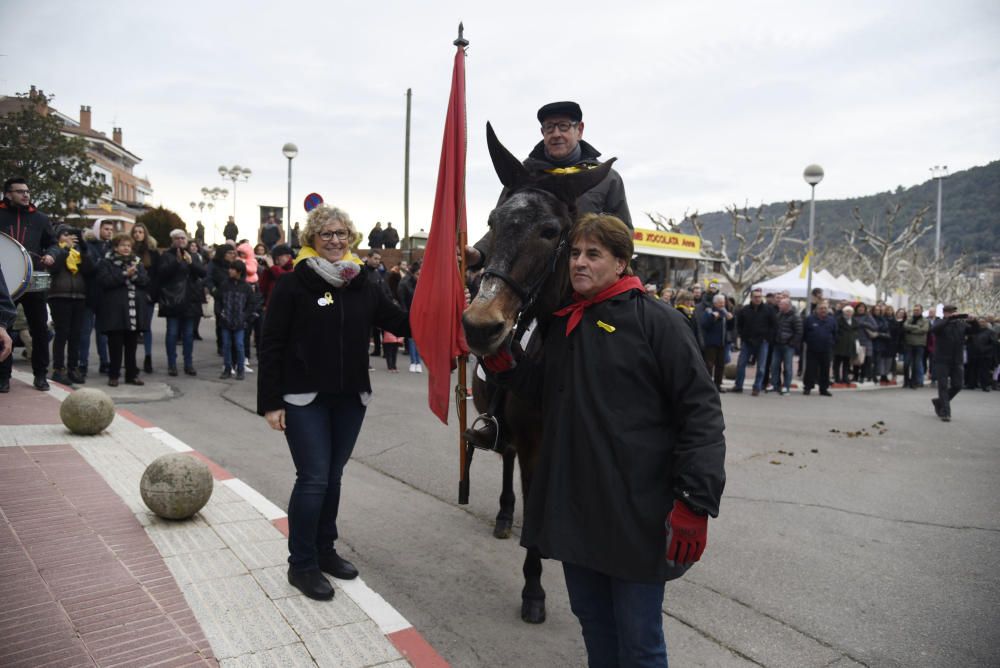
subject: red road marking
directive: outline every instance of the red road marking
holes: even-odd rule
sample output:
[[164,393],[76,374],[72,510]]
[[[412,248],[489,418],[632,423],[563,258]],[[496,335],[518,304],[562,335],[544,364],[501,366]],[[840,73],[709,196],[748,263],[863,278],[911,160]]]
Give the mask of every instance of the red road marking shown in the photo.
[[417,630],[412,627],[386,635],[394,645],[415,668],[450,668],[450,664],[439,655],[427,642]]
[[212,474],[214,479],[221,481],[231,479],[235,477],[225,469],[217,464],[206,456],[199,452],[193,450],[182,453],[196,458],[207,464]]

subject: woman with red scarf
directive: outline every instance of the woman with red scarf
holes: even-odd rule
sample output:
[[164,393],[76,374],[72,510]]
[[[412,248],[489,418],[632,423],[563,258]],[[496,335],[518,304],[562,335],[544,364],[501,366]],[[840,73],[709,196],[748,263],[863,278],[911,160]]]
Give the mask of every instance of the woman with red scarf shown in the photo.
[[483,362],[521,398],[543,402],[543,445],[525,506],[522,546],[539,548],[543,556],[562,561],[571,607],[580,622],[590,665],[666,666],[667,658],[661,620],[665,581],[682,575],[700,557],[706,545],[708,516],[717,517],[724,481],[724,427],[719,396],[705,366],[691,328],[682,314],[645,294],[642,283],[631,274],[632,234],[623,222],[613,216],[587,214],[570,231],[570,277],[574,291],[571,302],[556,313],[545,334],[542,360],[526,358],[507,370],[514,362],[503,353]]

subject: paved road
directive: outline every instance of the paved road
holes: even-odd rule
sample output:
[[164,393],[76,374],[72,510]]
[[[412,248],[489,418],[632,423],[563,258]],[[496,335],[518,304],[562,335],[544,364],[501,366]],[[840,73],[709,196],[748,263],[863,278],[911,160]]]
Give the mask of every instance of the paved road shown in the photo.
[[[668,584],[664,620],[673,666],[1000,666],[1000,501],[996,492],[1000,471],[1000,394],[968,391],[958,396],[950,425],[936,420],[930,408],[931,391],[892,390],[835,394],[834,398],[725,395],[728,482],[720,519],[712,522],[706,557],[683,580]],[[549,620],[542,626],[523,625],[518,616],[522,553],[515,540],[497,541],[490,534],[499,488],[500,460],[479,452],[473,465],[471,504],[457,507],[457,445],[453,427],[442,426],[426,409],[426,377],[402,373],[391,377],[375,359],[374,399],[344,485],[340,546],[357,562],[368,582],[404,614],[454,666],[574,666],[585,662],[577,625],[570,612],[558,564],[545,561]],[[184,439],[285,508],[294,475],[283,439],[254,414],[255,381],[216,381],[220,365],[211,340],[198,344],[198,379],[155,374],[146,380],[169,380],[173,398],[131,404],[127,407]],[[162,359],[162,339],[157,337],[156,359]]]

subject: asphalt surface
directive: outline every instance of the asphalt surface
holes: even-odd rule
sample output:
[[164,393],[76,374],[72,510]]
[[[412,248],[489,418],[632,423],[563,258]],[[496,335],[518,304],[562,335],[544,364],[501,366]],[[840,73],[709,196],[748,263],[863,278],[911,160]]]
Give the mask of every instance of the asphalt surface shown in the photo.
[[[681,580],[667,584],[664,621],[672,666],[1000,666],[1000,439],[997,435],[1000,394],[965,390],[954,402],[952,423],[936,420],[929,402],[935,391],[892,389],[867,392],[836,392],[834,397],[725,395],[728,481],[720,517],[710,523],[710,541],[703,560]],[[457,419],[445,427],[426,408],[426,375],[407,374],[407,357],[400,355],[401,374],[389,375],[382,359],[373,359],[373,399],[352,461],[345,472],[339,547],[359,566],[367,582],[401,612],[455,666],[577,666],[586,664],[579,628],[570,611],[558,563],[546,561],[543,583],[548,593],[548,620],[537,627],[519,621],[522,551],[518,545],[521,502],[512,540],[500,541],[490,535],[500,489],[500,459],[488,453],[476,453],[470,505],[457,506],[458,464]],[[252,485],[284,509],[295,476],[283,437],[255,414],[256,374],[242,382],[216,380],[222,364],[215,354],[211,320],[201,324],[207,341],[196,343],[197,378],[167,378],[162,360],[162,320],[157,320],[154,372],[148,401],[141,396],[119,397],[120,405],[166,429]]]

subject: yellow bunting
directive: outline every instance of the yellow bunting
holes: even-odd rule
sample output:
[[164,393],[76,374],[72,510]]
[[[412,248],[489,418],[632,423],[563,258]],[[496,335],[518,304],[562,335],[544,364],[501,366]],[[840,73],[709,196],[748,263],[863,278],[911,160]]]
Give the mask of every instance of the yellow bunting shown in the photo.
[[612,325],[606,323],[598,319],[597,324],[599,328],[603,329],[609,333],[612,333],[616,331],[616,328]]

